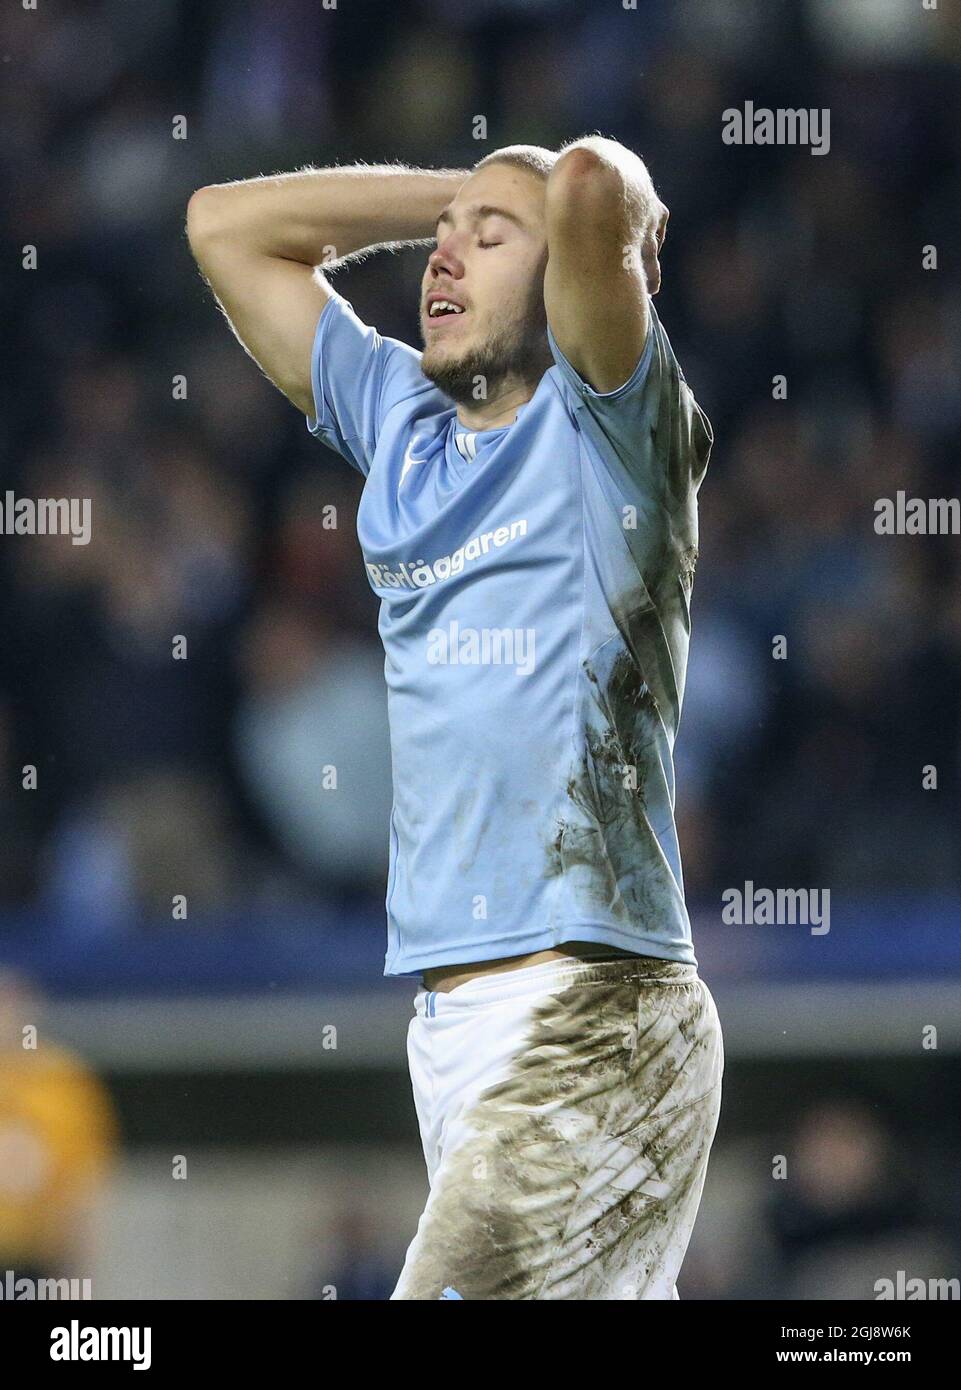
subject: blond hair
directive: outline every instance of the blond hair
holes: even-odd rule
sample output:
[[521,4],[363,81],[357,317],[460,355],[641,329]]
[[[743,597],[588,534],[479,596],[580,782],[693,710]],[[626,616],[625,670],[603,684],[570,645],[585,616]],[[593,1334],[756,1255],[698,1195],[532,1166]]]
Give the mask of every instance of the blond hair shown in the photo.
[[557,153],[540,146],[518,144],[501,148],[484,157],[474,165],[474,170],[496,163],[505,163],[524,170],[546,180],[558,157]]

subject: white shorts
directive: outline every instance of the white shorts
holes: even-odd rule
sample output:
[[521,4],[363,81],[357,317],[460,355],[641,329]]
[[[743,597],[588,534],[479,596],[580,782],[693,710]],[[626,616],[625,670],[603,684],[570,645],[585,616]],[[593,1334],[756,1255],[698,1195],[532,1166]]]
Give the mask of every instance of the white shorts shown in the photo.
[[694,1224],[719,1111],[724,1051],[713,997],[693,966],[632,956],[615,960],[553,962],[475,978],[445,994],[418,990],[408,1036],[408,1058],[431,1192],[392,1299],[671,1299]]

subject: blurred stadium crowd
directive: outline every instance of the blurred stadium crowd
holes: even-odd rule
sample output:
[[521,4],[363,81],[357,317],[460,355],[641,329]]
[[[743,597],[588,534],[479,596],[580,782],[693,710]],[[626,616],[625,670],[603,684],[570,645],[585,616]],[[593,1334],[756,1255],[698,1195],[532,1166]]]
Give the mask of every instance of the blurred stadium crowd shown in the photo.
[[[171,891],[187,894],[193,920],[232,909],[278,909],[382,900],[391,787],[377,616],[352,527],[361,481],[324,449],[231,338],[195,270],[182,232],[187,199],[197,186],[283,169],[360,160],[467,166],[505,142],[559,143],[597,129],[643,154],[672,213],[659,309],[688,379],[713,423],[717,445],[701,498],[701,538],[688,690],[678,746],[678,809],[689,896],[707,904],[744,879],[852,892],[961,892],[961,567],[957,537],[878,536],[873,526],[877,498],[956,496],[961,415],[961,239],[961,35],[957,13],[865,0],[638,0],[636,9],[571,0],[423,0],[410,6],[251,0],[79,0],[0,14],[1,221],[9,258],[35,245],[39,264],[2,278],[4,486],[19,496],[91,498],[93,541],[11,536],[0,549],[0,934],[24,906],[103,932],[170,918]],[[714,1169],[731,1203],[706,1204],[688,1270],[690,1296],[846,1295],[860,1243],[915,1234],[889,1261],[923,1263],[928,1219],[899,1175],[905,1156],[877,1116],[853,1103],[795,1117],[807,1180],[769,1208],[764,1250],[742,1245],[761,1198],[729,1148]],[[422,251],[405,251],[342,272],[337,284],[382,332],[414,342]],[[758,106],[831,109],[831,153],[722,144],[722,111],[750,99]],[[341,1282],[380,1297],[391,1281],[346,1214],[338,1235],[348,1252]],[[950,1264],[944,1233],[933,1235],[932,1273]],[[38,766],[38,791],[20,789],[25,764]],[[187,637],[187,661],[171,659],[174,635]],[[938,768],[938,790],[922,789],[923,766]],[[336,797],[322,783],[328,765],[339,769]],[[938,248],[937,269],[922,269],[923,248]],[[787,659],[771,658],[775,637],[786,637]]]

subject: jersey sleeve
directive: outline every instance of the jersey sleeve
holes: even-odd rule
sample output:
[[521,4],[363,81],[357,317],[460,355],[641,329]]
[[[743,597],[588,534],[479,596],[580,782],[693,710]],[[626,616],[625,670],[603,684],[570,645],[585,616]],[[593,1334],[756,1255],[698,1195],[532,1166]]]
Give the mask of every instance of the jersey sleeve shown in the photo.
[[343,457],[365,476],[369,473],[381,428],[390,410],[400,402],[432,387],[420,370],[420,354],[401,342],[381,336],[374,328],[361,322],[348,301],[334,291],[320,313],[311,355],[311,378],[315,415],[306,417],[309,432]]
[[713,437],[711,427],[688,386],[651,300],[648,298],[649,329],[645,346],[630,378],[612,392],[598,392],[585,382],[560,350],[549,328],[548,335],[551,351],[575,413],[606,455],[612,453],[630,477],[655,493],[666,491],[679,496],[699,484],[708,463]]

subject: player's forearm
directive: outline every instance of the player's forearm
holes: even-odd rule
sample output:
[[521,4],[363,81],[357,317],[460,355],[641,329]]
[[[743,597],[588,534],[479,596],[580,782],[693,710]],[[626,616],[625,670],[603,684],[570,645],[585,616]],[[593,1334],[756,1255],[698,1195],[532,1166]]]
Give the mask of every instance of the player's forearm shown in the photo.
[[192,244],[225,237],[248,252],[290,260],[312,266],[330,262],[385,245],[422,240],[434,234],[437,218],[469,171],[443,170],[415,170],[391,166],[351,166],[342,168],[312,169],[207,187],[194,194],[188,209],[188,234]]

